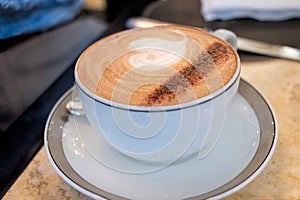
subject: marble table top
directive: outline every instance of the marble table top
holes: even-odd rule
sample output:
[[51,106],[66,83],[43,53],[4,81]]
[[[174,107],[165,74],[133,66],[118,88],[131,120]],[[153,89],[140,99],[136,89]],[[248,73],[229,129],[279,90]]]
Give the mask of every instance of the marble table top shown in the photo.
[[[279,130],[279,138],[277,146],[273,156],[269,163],[259,176],[246,186],[237,192],[227,197],[226,200],[237,199],[300,199],[300,62],[278,59],[266,59],[248,62],[242,62],[242,78],[250,83],[268,99],[274,110],[277,117]],[[76,199],[84,200],[90,198],[78,192],[59,177],[52,167],[46,156],[44,146],[34,158],[25,170],[6,194],[3,199],[5,200],[16,199]]]

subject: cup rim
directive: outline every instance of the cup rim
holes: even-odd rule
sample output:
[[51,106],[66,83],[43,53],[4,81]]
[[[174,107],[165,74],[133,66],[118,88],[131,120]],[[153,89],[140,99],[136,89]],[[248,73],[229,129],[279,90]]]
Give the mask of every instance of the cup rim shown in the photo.
[[173,105],[163,106],[138,106],[130,105],[119,103],[100,97],[93,93],[82,84],[79,79],[77,73],[75,75],[75,80],[76,84],[81,91],[89,97],[102,104],[108,106],[119,109],[132,111],[139,112],[153,112],[174,111],[179,110],[199,105],[214,99],[221,95],[231,88],[238,80],[240,75],[240,62],[238,65],[235,73],[228,83],[221,88],[217,90],[210,94],[195,100],[183,103]]
[[222,87],[211,93],[195,100],[177,104],[164,106],[139,106],[124,104],[112,101],[99,96],[89,90],[80,80],[77,69],[81,58],[84,53],[84,51],[78,59],[75,65],[74,74],[75,80],[75,84],[84,94],[98,102],[104,105],[119,109],[140,112],[156,112],[173,111],[191,107],[199,105],[209,101],[215,98],[224,93],[232,87],[239,79],[241,71],[241,65],[240,58],[236,50],[228,43],[224,41],[234,53],[237,61],[236,69],[230,80]]

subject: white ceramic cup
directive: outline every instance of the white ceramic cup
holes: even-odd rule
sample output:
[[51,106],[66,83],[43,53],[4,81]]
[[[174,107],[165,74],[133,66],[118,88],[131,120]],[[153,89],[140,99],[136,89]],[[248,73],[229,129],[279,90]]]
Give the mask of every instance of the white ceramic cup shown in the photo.
[[[189,102],[170,106],[148,107],[143,107],[126,105],[107,100],[96,95],[85,87],[78,77],[77,69],[80,62],[77,62],[75,69],[75,80],[85,112],[92,126],[96,128],[102,137],[114,148],[125,155],[140,161],[144,161],[148,163],[156,164],[160,167],[166,166],[179,160],[183,161],[195,155],[199,155],[199,158],[203,158],[209,154],[217,142],[223,128],[227,113],[233,102],[238,89],[240,74],[240,62],[238,58],[237,68],[229,82],[220,89],[202,98]],[[231,43],[235,48],[237,41],[236,36],[231,32],[227,30],[217,30],[214,34]]]

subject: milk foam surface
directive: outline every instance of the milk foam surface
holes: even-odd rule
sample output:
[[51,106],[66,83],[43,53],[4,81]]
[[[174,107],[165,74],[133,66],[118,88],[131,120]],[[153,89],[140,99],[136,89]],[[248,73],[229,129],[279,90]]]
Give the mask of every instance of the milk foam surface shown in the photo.
[[[157,69],[165,67],[169,67],[173,65],[179,61],[183,57],[186,50],[185,42],[188,40],[185,36],[181,41],[171,41],[166,39],[152,38],[142,38],[132,42],[128,45],[131,50],[143,50],[135,55],[133,55],[129,58],[129,62],[133,68],[142,68],[145,70],[150,70]],[[145,47],[150,47],[147,51]]]
[[139,106],[151,106],[172,105],[180,103],[192,101],[207,95],[216,90],[223,87],[231,78],[235,72],[238,62],[236,53],[228,44],[212,35],[200,29],[187,27],[175,26],[167,26],[145,29],[139,29],[131,30],[112,35],[99,41],[87,49],[79,59],[77,65],[78,75],[80,80],[85,87],[92,92],[105,99],[124,104]]

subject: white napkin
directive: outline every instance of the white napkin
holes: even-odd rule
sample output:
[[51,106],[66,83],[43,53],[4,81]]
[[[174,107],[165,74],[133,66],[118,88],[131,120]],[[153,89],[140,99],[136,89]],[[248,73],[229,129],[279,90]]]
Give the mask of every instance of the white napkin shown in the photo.
[[227,20],[239,18],[251,18],[262,21],[280,21],[300,17],[300,0],[225,0],[201,0],[202,10],[202,15],[206,21],[221,20]]

